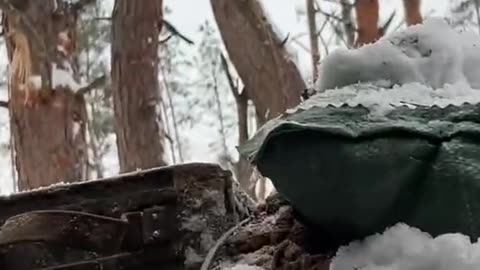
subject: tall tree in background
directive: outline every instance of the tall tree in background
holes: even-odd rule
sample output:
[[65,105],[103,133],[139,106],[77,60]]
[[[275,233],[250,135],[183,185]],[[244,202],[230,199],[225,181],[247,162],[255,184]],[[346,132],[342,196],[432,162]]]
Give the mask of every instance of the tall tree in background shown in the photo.
[[408,26],[422,23],[423,19],[420,10],[421,4],[421,0],[403,0],[404,11],[405,15],[405,20]]
[[18,174],[18,189],[23,190],[52,184],[59,181],[70,181],[85,179],[87,154],[85,139],[86,110],[83,95],[88,88],[82,88],[77,82],[78,68],[75,55],[76,25],[78,14],[89,1],[78,1],[73,4],[66,1],[27,1],[0,1],[0,7],[4,14],[3,24],[10,66],[9,75],[9,99],[8,104],[14,144],[15,161]]
[[[274,33],[271,23],[267,20],[260,3],[256,0],[211,0],[214,16],[229,57],[244,85],[243,91],[238,86],[231,83],[237,103],[238,108],[246,110],[245,103],[239,103],[249,99],[253,102],[256,112],[258,125],[263,125],[266,121],[279,115],[289,108],[297,105],[300,101],[300,94],[306,86],[304,81],[298,69],[288,56],[281,38]],[[249,191],[250,195],[254,194],[254,185],[250,182],[251,169],[245,160],[240,160],[236,169],[237,179],[242,187]],[[246,136],[244,127],[240,127],[240,142],[247,140],[241,136]],[[238,113],[239,117],[245,117],[246,111]],[[239,122],[246,124],[243,120]]]
[[[183,130],[190,130],[193,125],[200,122],[196,117],[200,117],[201,113],[192,113],[192,109],[197,107],[197,100],[191,98],[192,94],[189,90],[190,77],[192,62],[191,56],[186,55],[185,43],[171,33],[162,33],[166,37],[162,37],[163,42],[159,49],[159,55],[160,61],[159,65],[160,73],[162,93],[161,105],[162,111],[161,115],[163,121],[164,133],[168,143],[167,149],[170,155],[169,163],[174,164],[183,163],[185,156],[188,156],[189,145],[186,132],[180,132]],[[164,10],[164,15],[168,15],[170,11],[167,5]]]
[[316,13],[315,4],[314,0],[306,0],[307,12],[307,17],[309,32],[310,46],[312,61],[313,82],[317,81],[318,77],[318,67],[320,60],[320,54],[319,50],[318,37],[316,21]]
[[120,170],[123,172],[165,165],[163,157],[164,149],[158,117],[160,100],[161,96],[158,75],[158,38],[161,30],[162,12],[162,1],[144,1],[116,0],[114,6],[112,17],[112,32],[111,71],[114,109],[115,113],[115,126],[119,156]]
[[355,0],[355,8],[357,19],[357,25],[358,33],[355,45],[358,46],[374,42],[381,36],[378,26],[379,18],[379,5],[378,0]]
[[305,83],[298,69],[288,56],[281,38],[276,36],[271,25],[268,21],[260,4],[257,0],[248,0],[244,1],[238,0],[211,0],[214,16],[229,56],[245,86],[248,96],[254,103],[259,121],[262,125],[266,120],[276,117],[289,108],[297,105],[300,100],[300,94],[305,87]]
[[355,33],[356,31],[354,22],[352,14],[353,5],[350,2],[350,0],[340,0],[341,16],[342,23],[343,33],[345,36],[346,41],[346,45],[348,48],[352,48],[354,46],[355,42]]
[[230,137],[235,137],[234,132],[237,126],[236,116],[234,112],[235,102],[234,98],[231,94],[222,66],[222,52],[221,41],[215,28],[209,21],[205,21],[199,28],[199,32],[201,35],[198,46],[198,57],[195,57],[194,63],[198,70],[199,77],[197,82],[197,86],[195,90],[201,93],[198,105],[204,109],[203,117],[205,122],[210,126],[216,129],[218,135],[215,141],[211,142],[209,146],[213,152],[218,153],[218,161],[222,167],[227,168],[231,160],[231,153],[228,141]]
[[[117,153],[108,153],[115,149],[115,132],[113,126],[113,108],[111,94],[111,86],[102,84],[88,92],[85,96],[87,107],[88,116],[87,129],[87,140],[89,152],[87,176],[88,179],[102,178],[109,173],[116,172],[109,166],[108,168],[104,166],[104,158],[109,154],[116,157]],[[86,7],[79,18],[78,25],[77,43],[76,44],[78,54],[81,78],[87,81],[100,77],[108,72],[108,65],[110,62],[110,56],[104,52],[109,51],[111,25],[109,20],[103,19],[111,16],[111,11],[104,8],[104,2],[100,1],[96,2]]]

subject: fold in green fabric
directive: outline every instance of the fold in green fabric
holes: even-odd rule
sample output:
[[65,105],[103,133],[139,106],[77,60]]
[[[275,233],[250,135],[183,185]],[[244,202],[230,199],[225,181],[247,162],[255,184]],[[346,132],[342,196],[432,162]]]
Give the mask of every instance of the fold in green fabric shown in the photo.
[[402,221],[436,236],[443,233],[461,232],[475,239],[480,236],[480,107],[466,104],[459,107],[451,106],[444,108],[435,107],[411,109],[404,107],[398,107],[385,116],[372,118],[367,109],[362,107],[334,107],[320,108],[316,107],[286,115],[271,121],[250,140],[239,148],[240,154],[253,162],[262,174],[271,179],[279,193],[283,195],[306,220],[334,237],[351,240],[381,232],[386,228]]

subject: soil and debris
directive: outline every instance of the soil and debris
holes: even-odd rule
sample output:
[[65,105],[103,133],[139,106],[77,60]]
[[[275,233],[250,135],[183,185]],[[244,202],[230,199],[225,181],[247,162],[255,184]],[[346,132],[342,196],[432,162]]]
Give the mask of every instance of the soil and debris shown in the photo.
[[293,209],[280,195],[274,194],[267,199],[265,204],[258,206],[251,222],[238,230],[227,239],[216,255],[217,259],[210,269],[243,269],[268,270],[272,269],[279,270],[328,270],[330,263],[330,257],[322,254],[311,254],[304,248],[308,246],[306,242],[306,229],[296,217]]

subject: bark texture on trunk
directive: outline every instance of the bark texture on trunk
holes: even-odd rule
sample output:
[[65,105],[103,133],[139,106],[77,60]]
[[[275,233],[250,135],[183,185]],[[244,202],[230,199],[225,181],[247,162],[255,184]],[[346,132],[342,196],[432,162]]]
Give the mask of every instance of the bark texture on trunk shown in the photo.
[[253,102],[260,118],[261,122],[270,119],[279,115],[289,108],[297,105],[300,101],[300,95],[305,87],[304,81],[299,71],[288,55],[282,43],[281,37],[277,37],[273,31],[272,26],[268,21],[261,6],[257,0],[211,0],[214,15],[229,56],[245,86],[249,97]]
[[421,0],[403,0],[403,3],[405,15],[405,19],[408,26],[418,24],[422,24],[423,20],[420,10],[421,6]]
[[312,61],[312,68],[313,76],[312,76],[314,83],[318,78],[319,73],[318,67],[320,60],[320,54],[319,50],[318,37],[316,21],[316,12],[314,2],[314,0],[306,0],[307,12],[308,24],[309,32],[310,46]]
[[348,48],[352,48],[354,46],[355,40],[355,32],[356,32],[352,16],[352,12],[353,6],[350,0],[340,0],[341,10],[341,16],[342,20],[343,30],[345,34]]
[[73,53],[74,49],[77,10],[70,5],[55,2],[62,2],[49,0],[47,1],[14,1],[13,8],[5,9],[4,28],[10,65],[9,74],[9,110],[11,122],[11,129],[14,139],[15,162],[18,173],[18,189],[24,190],[52,184],[61,181],[68,182],[85,179],[87,155],[85,139],[86,121],[85,101],[82,96],[74,94],[68,85],[58,86],[52,84],[52,69],[61,70],[65,76],[70,76],[74,81],[77,68]]
[[142,169],[165,165],[163,157],[164,149],[159,122],[160,87],[158,79],[158,37],[161,29],[162,9],[162,1],[144,1],[116,0],[112,18],[112,56],[111,71],[115,118],[115,125],[121,172],[132,171],[140,168]]
[[[239,144],[243,143],[248,137],[248,132],[246,120],[247,106],[247,99],[252,100],[256,110],[258,123],[262,124],[284,112],[288,108],[296,106],[300,101],[300,96],[306,85],[298,69],[288,55],[279,36],[275,35],[272,26],[268,21],[261,6],[257,0],[211,0],[212,9],[223,40],[230,58],[245,87],[242,97],[237,93],[237,107],[239,119]],[[252,169],[248,161],[240,159],[235,167],[236,178],[240,185],[251,197],[255,199],[255,179],[251,179]]]
[[356,42],[356,46],[362,46],[362,45],[374,42],[380,37],[380,32],[378,27],[379,15],[379,5],[378,0],[355,0],[355,8],[357,19],[357,24],[358,34]]

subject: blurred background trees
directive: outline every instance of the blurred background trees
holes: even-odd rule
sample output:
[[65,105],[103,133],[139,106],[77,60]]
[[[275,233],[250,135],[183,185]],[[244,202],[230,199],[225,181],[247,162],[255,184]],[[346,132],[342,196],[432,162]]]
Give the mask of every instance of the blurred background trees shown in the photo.
[[[448,14],[430,14],[426,5],[419,0],[300,0],[291,5],[300,26],[296,32],[283,31],[277,27],[275,0],[217,0],[203,1],[212,14],[198,24],[196,32],[183,33],[181,23],[169,21],[176,4],[167,0],[144,3],[124,0],[106,1],[82,0],[77,1],[49,0],[42,7],[33,0],[10,0],[14,8],[0,0],[3,17],[2,69],[0,79],[2,89],[0,120],[3,124],[0,129],[0,174],[3,192],[29,189],[54,183],[91,179],[144,168],[193,161],[216,162],[226,169],[232,170],[236,178],[249,194],[262,200],[267,192],[268,179],[263,179],[243,160],[239,160],[235,147],[249,138],[266,122],[299,103],[301,92],[318,80],[318,67],[322,58],[335,48],[352,48],[373,42],[387,33],[408,25],[413,25],[432,15],[446,15],[458,28],[479,28],[478,0],[459,0],[448,2]],[[30,67],[28,71],[18,71],[17,59],[24,61],[21,67]],[[52,64],[65,72],[53,72]],[[23,51],[22,58],[14,55]],[[39,89],[37,79],[42,78]]]

